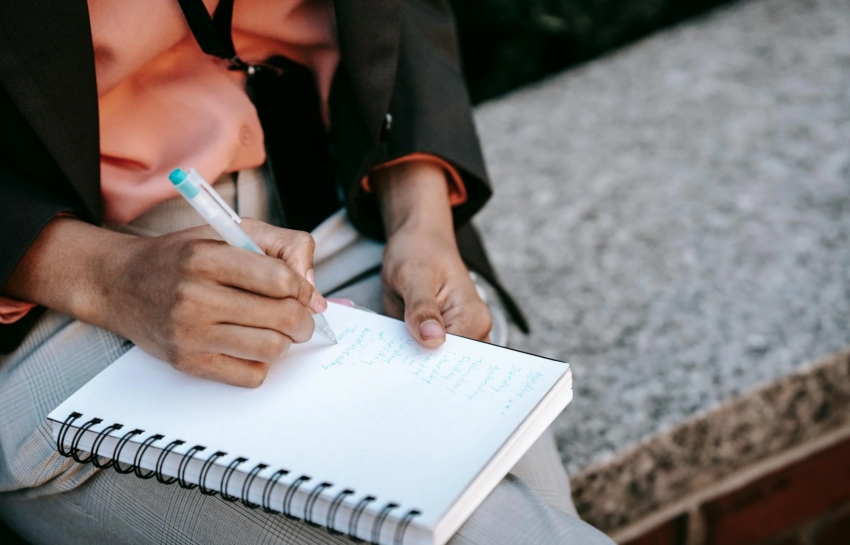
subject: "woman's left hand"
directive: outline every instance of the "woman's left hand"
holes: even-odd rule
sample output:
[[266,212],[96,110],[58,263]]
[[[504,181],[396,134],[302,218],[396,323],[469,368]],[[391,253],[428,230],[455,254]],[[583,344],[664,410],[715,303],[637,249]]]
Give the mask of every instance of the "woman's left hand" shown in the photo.
[[410,332],[422,345],[435,348],[444,342],[446,332],[475,339],[488,341],[491,327],[491,317],[487,306],[480,297],[465,265],[461,259],[453,236],[448,240],[438,234],[422,230],[411,229],[397,231],[388,240],[385,250],[382,274],[384,311],[389,315],[405,321]]
[[480,297],[459,252],[455,239],[445,175],[441,167],[425,162],[398,164],[373,176],[373,187],[378,194],[388,238],[384,253],[382,276],[384,309],[389,315],[405,321],[412,336],[425,346],[436,347],[445,342],[445,332],[488,342],[492,319],[487,306]]

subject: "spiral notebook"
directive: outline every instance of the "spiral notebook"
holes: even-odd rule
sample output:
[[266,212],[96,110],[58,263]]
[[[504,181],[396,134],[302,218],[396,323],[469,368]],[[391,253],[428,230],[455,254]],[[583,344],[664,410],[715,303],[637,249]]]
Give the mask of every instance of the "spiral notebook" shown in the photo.
[[257,389],[239,388],[187,375],[137,348],[132,348],[48,415],[59,451],[75,460],[211,495],[255,509],[302,519],[350,537],[384,545],[441,545],[449,539],[570,401],[572,394],[570,368],[563,363],[450,335],[441,348],[425,350],[410,337],[403,322],[331,303],[325,316],[339,336],[337,346],[318,338],[296,346],[271,366],[265,383]]

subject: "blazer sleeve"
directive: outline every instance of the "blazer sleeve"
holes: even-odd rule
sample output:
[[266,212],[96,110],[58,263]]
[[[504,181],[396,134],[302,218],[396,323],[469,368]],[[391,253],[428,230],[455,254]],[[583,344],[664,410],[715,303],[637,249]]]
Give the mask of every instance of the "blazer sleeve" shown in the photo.
[[[83,215],[82,208],[67,190],[63,191],[61,185],[64,175],[43,147],[35,134],[15,107],[2,87],[0,87],[0,188],[0,272],[0,291],[7,282],[11,274],[45,226],[58,214],[65,212]],[[41,311],[30,311],[25,318],[12,324],[0,325],[0,353],[7,353],[15,348]]]
[[[0,163],[0,233],[4,233],[0,238],[0,288],[5,285],[14,269],[24,256],[43,228],[59,213],[73,211],[73,207],[66,201],[55,194],[45,190],[33,181],[22,176]],[[34,320],[41,313],[29,311],[28,318],[12,324],[0,324],[0,354],[8,353],[15,348]]]
[[[431,154],[447,162],[459,173],[467,195],[465,202],[453,207],[455,225],[460,227],[482,208],[492,194],[473,118],[471,103],[462,73],[453,13],[447,0],[401,0],[399,50],[398,61],[393,89],[379,152],[373,156],[370,167],[398,160],[412,154]],[[363,231],[372,236],[382,236],[380,217],[374,205],[374,196],[357,195],[348,201],[352,221]],[[362,189],[358,186],[350,190],[360,193]]]
[[41,231],[54,217],[63,212],[72,212],[73,208],[68,202],[15,172],[0,163],[0,231],[3,235],[0,239],[0,288],[4,285],[17,265],[21,260]]

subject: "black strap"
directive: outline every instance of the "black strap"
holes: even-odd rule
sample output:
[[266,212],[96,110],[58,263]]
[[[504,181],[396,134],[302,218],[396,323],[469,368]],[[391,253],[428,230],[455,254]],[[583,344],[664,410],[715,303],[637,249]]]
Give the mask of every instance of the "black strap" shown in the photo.
[[214,16],[210,16],[202,0],[178,0],[187,22],[201,49],[207,54],[229,60],[238,61],[231,34],[232,15],[234,0],[221,0],[215,11]]
[[330,149],[330,143],[321,114],[321,99],[315,76],[308,67],[283,57],[276,56],[257,64],[248,64],[238,58],[230,35],[234,0],[221,0],[212,17],[201,0],[178,0],[187,22],[203,52],[231,61],[231,69],[245,70],[247,91],[256,108],[264,133],[268,172],[281,200],[283,226],[292,229],[310,231],[341,207]]
[[321,116],[321,99],[315,76],[310,68],[280,56],[268,58],[248,79],[249,89],[262,126],[270,171],[278,190],[283,211],[283,226],[292,229],[311,231],[341,207],[327,131]]

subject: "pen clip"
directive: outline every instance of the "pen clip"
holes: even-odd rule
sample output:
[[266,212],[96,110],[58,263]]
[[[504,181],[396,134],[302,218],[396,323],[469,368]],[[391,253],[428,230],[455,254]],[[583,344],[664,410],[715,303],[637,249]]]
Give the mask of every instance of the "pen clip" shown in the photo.
[[226,212],[236,223],[241,223],[241,218],[219,195],[208,183],[208,182],[199,176],[198,179],[198,183],[202,189],[208,193]]

